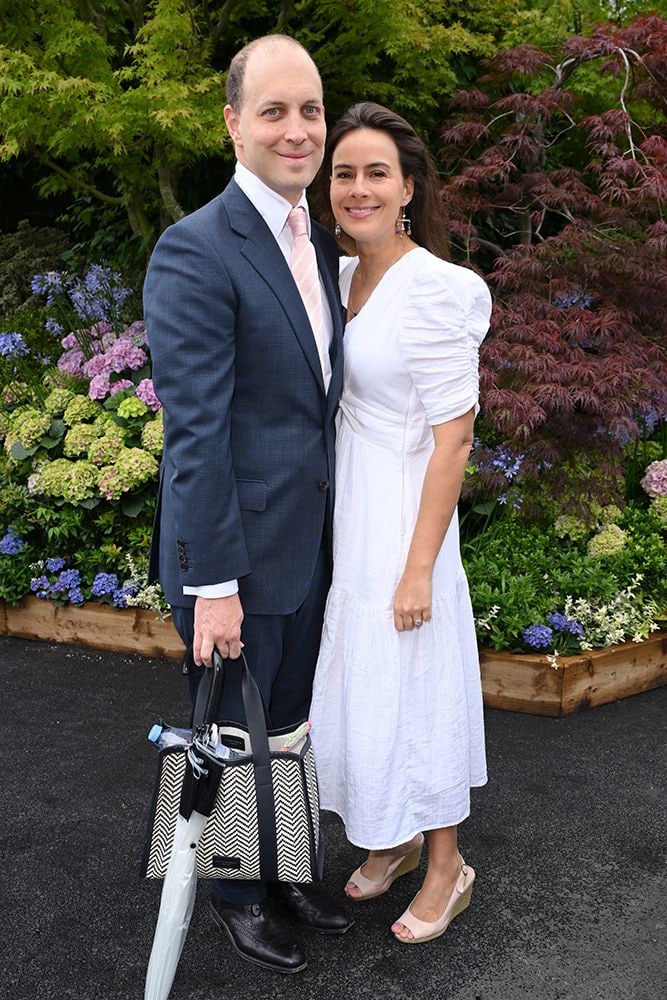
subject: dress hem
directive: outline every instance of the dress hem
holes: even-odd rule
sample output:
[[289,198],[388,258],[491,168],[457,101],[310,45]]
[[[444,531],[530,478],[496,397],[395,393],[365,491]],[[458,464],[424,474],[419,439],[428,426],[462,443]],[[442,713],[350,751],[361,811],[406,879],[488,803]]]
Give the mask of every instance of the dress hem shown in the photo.
[[[419,833],[426,833],[430,831],[459,825],[469,818],[471,811],[469,806],[462,816],[458,820],[443,822],[432,822],[428,825],[419,827],[399,837],[400,838],[391,842],[363,843],[349,833],[345,818],[338,809],[321,803],[321,810],[335,814],[344,824],[346,838],[350,844],[363,850],[373,851],[388,850],[392,849],[410,841]],[[469,787],[474,788],[484,787],[488,781],[488,777],[483,780],[471,783]]]

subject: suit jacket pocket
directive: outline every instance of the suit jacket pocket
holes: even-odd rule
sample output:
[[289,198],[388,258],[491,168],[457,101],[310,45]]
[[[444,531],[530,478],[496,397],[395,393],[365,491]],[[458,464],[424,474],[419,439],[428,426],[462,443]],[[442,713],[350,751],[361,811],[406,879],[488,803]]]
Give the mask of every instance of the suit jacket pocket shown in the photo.
[[260,512],[266,510],[267,492],[267,485],[265,481],[253,480],[237,479],[236,482],[240,508],[243,510],[248,510]]

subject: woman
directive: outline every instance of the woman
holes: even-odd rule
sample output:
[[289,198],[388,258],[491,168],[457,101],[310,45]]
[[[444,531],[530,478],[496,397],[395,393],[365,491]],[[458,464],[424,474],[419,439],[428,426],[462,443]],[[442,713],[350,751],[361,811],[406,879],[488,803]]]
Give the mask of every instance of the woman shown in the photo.
[[473,271],[446,262],[445,224],[435,170],[421,141],[407,122],[381,106],[365,102],[351,107],[330,133],[322,173],[330,179],[330,197],[337,235],[353,241],[358,256],[344,259],[340,277],[342,299],[347,311],[345,377],[338,432],[333,581],[328,600],[311,712],[323,807],[341,815],[351,842],[370,851],[366,862],[351,875],[345,891],[351,900],[370,899],[387,891],[395,879],[418,866],[424,832],[428,832],[428,869],[421,890],[392,928],[397,941],[409,944],[436,938],[469,903],[474,873],[457,852],[457,826],[469,814],[470,787],[486,783],[481,692],[476,642],[467,581],[460,561],[456,506],[472,440],[477,401],[477,349],[489,326],[490,296],[484,283]]

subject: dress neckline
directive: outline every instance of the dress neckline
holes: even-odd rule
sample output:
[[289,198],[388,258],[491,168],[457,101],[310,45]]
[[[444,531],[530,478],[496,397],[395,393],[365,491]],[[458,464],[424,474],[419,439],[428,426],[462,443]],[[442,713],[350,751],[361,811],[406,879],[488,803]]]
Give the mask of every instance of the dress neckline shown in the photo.
[[[404,261],[419,251],[427,252],[422,246],[416,246],[403,255],[391,265],[387,268],[361,308],[353,317],[346,320],[346,327],[356,320],[366,308],[385,281],[388,275]],[[351,288],[352,277],[359,265],[360,261],[357,255],[355,265],[349,269],[349,278],[347,286],[347,301],[349,300],[349,295]],[[348,307],[346,301],[345,308],[347,314]]]

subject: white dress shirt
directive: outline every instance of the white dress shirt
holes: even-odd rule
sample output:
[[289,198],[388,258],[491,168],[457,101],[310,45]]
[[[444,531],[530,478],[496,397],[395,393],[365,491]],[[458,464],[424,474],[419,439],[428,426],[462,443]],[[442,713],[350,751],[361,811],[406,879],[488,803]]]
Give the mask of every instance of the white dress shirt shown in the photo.
[[[237,161],[234,180],[262,217],[270,230],[289,266],[292,251],[293,241],[287,222],[288,215],[294,207],[301,207],[305,209],[309,236],[311,231],[310,216],[304,190],[296,206],[294,206],[266,185],[247,168]],[[210,598],[228,597],[238,592],[237,579],[217,584],[197,586],[183,586],[183,594]],[[333,330],[333,323],[329,305],[320,276],[325,343],[330,346]]]

